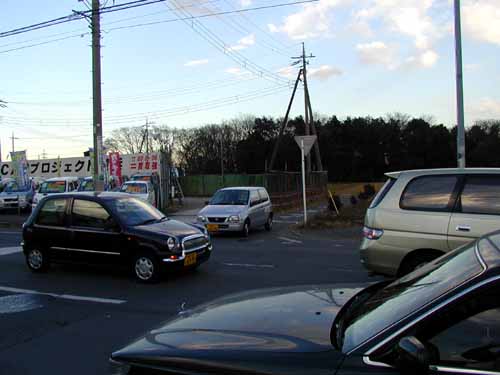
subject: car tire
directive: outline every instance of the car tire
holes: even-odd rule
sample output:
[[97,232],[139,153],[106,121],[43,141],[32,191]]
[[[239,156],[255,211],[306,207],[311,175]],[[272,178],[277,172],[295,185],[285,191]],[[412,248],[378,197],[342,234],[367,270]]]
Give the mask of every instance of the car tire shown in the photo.
[[441,255],[428,253],[424,253],[422,254],[416,254],[412,256],[411,255],[408,259],[404,259],[398,271],[397,277],[401,277],[404,276],[425,265],[426,264],[439,257]]
[[270,231],[272,230],[273,222],[273,216],[271,215],[269,215],[265,225],[265,229],[266,231]]
[[155,283],[159,281],[160,277],[160,263],[155,255],[147,252],[143,252],[134,257],[133,262],[133,269],[134,275],[137,281],[143,283]]
[[29,269],[33,272],[37,273],[46,272],[49,268],[50,264],[50,260],[47,252],[43,250],[39,249],[29,249],[26,255],[26,263]]
[[247,237],[249,236],[250,228],[250,221],[248,220],[247,219],[244,223],[243,229],[242,229],[241,233],[243,237]]

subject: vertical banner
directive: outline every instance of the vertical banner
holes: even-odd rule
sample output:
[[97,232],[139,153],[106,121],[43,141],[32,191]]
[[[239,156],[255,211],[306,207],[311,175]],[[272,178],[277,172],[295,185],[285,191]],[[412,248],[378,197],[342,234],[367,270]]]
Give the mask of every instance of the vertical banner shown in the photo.
[[10,153],[13,166],[14,177],[17,183],[21,186],[27,186],[29,183],[28,169],[28,165],[26,155],[26,151],[17,151]]
[[122,174],[120,157],[120,153],[118,152],[110,152],[109,155],[109,159],[110,175],[114,178],[115,178],[118,185],[121,185],[122,181]]

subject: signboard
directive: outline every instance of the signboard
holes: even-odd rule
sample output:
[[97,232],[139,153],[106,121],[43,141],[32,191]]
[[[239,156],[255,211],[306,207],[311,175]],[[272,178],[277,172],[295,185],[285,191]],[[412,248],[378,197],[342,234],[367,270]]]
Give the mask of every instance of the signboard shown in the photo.
[[28,170],[28,166],[26,156],[26,151],[19,151],[10,153],[13,167],[12,176],[15,178],[17,183],[21,186],[27,186],[29,183]]
[[294,138],[300,149],[303,140],[304,152],[305,157],[309,154],[312,147],[316,141],[318,136],[315,135],[311,136],[295,136]]
[[[46,179],[54,177],[65,176],[85,177],[92,176],[92,157],[73,157],[71,158],[32,160],[28,161],[26,165],[27,175],[33,177],[40,177]],[[160,174],[160,153],[150,153],[145,154],[119,155],[121,175],[130,177],[135,174],[144,173],[153,173]],[[0,177],[14,177],[15,169],[10,162],[0,162]]]

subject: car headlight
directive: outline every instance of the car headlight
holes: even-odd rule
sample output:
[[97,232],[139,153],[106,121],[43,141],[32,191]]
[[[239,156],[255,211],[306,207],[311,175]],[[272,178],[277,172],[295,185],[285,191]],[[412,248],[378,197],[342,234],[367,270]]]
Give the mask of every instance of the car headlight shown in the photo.
[[207,218],[205,216],[199,215],[197,218],[197,220],[204,223],[205,222],[207,222]]
[[229,222],[233,223],[237,223],[240,222],[240,217],[236,215],[231,216],[229,218]]
[[169,250],[173,250],[176,246],[176,242],[174,238],[170,237],[167,241],[167,246]]

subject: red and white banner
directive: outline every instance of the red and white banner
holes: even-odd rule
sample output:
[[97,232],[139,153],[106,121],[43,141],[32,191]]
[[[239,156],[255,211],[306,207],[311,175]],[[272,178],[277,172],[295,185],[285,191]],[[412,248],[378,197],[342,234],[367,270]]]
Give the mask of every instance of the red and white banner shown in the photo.
[[118,180],[118,182],[121,186],[122,178],[122,174],[120,157],[120,153],[118,152],[113,152],[109,153],[109,161],[110,175]]

